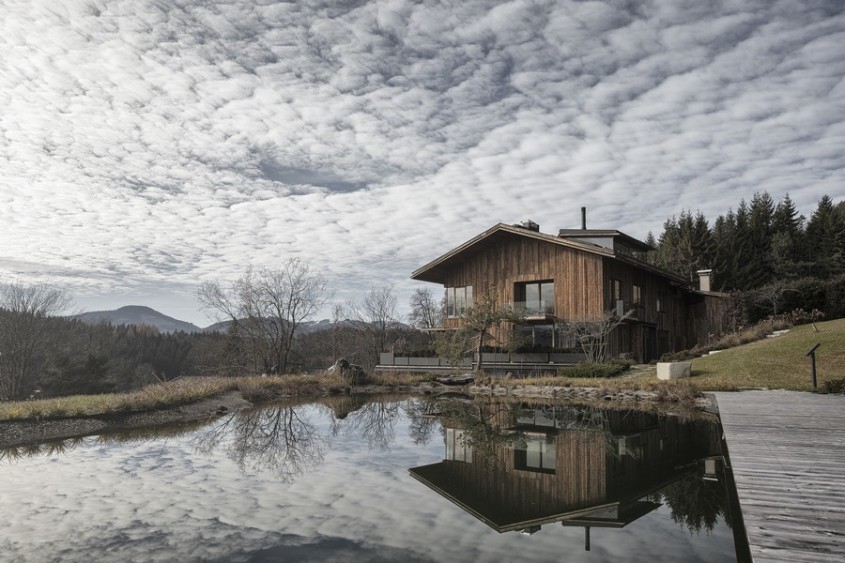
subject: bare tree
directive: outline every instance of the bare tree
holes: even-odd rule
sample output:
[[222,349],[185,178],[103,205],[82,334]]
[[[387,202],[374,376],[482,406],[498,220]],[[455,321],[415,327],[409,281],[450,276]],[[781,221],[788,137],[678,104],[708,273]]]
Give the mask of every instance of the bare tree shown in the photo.
[[368,369],[375,365],[380,352],[386,351],[391,327],[397,320],[396,308],[397,304],[397,298],[392,286],[370,287],[361,302],[349,302],[346,306],[347,313],[353,319],[358,330],[364,341],[365,355],[361,360],[364,367]]
[[304,473],[318,467],[323,460],[326,443],[318,428],[305,417],[303,410],[290,406],[280,406],[275,408],[266,408],[240,412],[210,426],[197,436],[196,447],[201,453],[210,454],[219,448],[224,448],[229,458],[236,462],[242,472],[270,470],[284,483],[291,483]]
[[608,340],[611,333],[634,313],[632,309],[621,316],[616,315],[614,311],[608,311],[599,316],[578,321],[570,321],[565,324],[563,330],[564,334],[577,341],[589,362],[599,363],[608,360]]
[[468,334],[475,344],[477,363],[475,367],[478,371],[483,371],[482,350],[485,339],[492,336],[492,329],[506,322],[520,322],[524,317],[524,312],[516,311],[506,306],[499,305],[495,297],[495,291],[492,289],[485,294],[480,295],[474,304],[465,310],[461,331]]
[[0,398],[19,399],[28,396],[37,384],[36,368],[40,359],[46,354],[48,345],[48,328],[51,318],[67,310],[71,301],[65,290],[55,288],[47,284],[26,285],[18,283],[0,285]]
[[788,292],[799,293],[797,289],[786,287],[779,283],[775,283],[758,288],[752,292],[754,303],[761,306],[772,310],[772,315],[776,317],[779,313]]
[[199,289],[197,295],[203,306],[215,312],[220,320],[227,319],[235,323],[237,334],[232,335],[247,342],[264,373],[284,373],[288,368],[290,356],[297,330],[301,324],[319,310],[324,304],[327,291],[325,279],[318,274],[312,273],[307,263],[298,258],[287,259],[279,268],[248,268],[243,276],[227,288],[216,282],[206,282]]
[[442,299],[438,301],[434,297],[431,290],[427,288],[417,288],[412,295],[410,301],[411,311],[408,320],[418,328],[432,328],[442,326],[444,316]]

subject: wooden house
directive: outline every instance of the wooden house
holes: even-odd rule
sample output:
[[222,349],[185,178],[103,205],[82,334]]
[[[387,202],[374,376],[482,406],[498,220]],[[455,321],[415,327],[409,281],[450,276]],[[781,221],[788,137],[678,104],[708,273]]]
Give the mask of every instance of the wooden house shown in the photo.
[[[440,284],[445,287],[447,302],[446,328],[460,328],[465,310],[482,294],[492,294],[497,303],[514,307],[524,313],[524,320],[513,326],[500,327],[492,344],[502,345],[515,335],[529,344],[557,349],[576,348],[564,338],[566,324],[598,318],[609,312],[621,316],[630,313],[630,317],[610,335],[609,349],[611,357],[626,357],[643,363],[659,358],[662,354],[690,348],[722,333],[722,295],[695,287],[687,280],[645,262],[642,258],[652,247],[619,231],[590,229],[562,230],[556,235],[542,233],[536,223],[529,221],[518,225],[498,224],[413,272],[412,279]],[[705,271],[705,280],[709,282],[709,271]]]

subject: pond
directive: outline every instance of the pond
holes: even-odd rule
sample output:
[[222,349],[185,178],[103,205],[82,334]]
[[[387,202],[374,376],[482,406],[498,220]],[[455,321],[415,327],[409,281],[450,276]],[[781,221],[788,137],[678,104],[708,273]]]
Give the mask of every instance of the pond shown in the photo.
[[459,397],[436,399],[341,396],[314,403],[284,403],[220,418],[207,424],[128,434],[99,436],[0,451],[0,505],[6,516],[0,535],[0,554],[13,561],[699,561],[736,561],[725,474],[713,460],[720,454],[718,422],[558,403],[507,402]]

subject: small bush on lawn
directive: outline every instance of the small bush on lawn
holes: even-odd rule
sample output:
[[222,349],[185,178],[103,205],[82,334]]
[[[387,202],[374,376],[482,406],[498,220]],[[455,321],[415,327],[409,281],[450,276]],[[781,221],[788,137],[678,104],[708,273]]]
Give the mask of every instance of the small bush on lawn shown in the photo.
[[571,378],[608,378],[615,377],[628,370],[632,366],[630,362],[622,360],[610,360],[612,361],[601,363],[582,362],[571,366],[558,369],[558,375]]
[[845,378],[836,379],[828,380],[824,381],[823,386],[824,390],[828,393],[839,394],[845,394]]

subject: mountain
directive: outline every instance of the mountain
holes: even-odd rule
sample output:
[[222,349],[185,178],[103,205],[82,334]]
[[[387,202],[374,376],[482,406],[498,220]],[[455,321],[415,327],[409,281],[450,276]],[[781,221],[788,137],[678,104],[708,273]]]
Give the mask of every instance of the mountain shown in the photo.
[[[360,326],[360,322],[348,319],[336,321],[336,322],[329,319],[323,319],[319,321],[305,321],[300,324],[297,330],[297,334],[301,335],[328,330],[338,327],[353,327]],[[224,333],[228,331],[232,321],[221,321],[201,330],[204,332],[217,332]],[[409,325],[394,321],[390,323],[390,329],[411,329]]]
[[181,331],[190,333],[202,331],[197,325],[172,318],[146,306],[125,306],[116,310],[108,311],[98,311],[82,313],[73,317],[87,323],[92,324],[107,322],[113,325],[144,325],[153,326],[162,332],[172,332]]
[[[200,328],[193,324],[170,317],[148,307],[142,306],[125,306],[116,310],[87,312],[79,314],[73,317],[90,324],[106,322],[116,326],[123,325],[141,325],[154,326],[161,332],[166,333],[180,331],[189,333],[202,332],[211,333],[215,332],[222,333],[228,332],[231,321],[224,321],[216,323],[204,328]],[[350,320],[343,320],[335,322],[328,319],[317,321],[305,321],[299,325],[298,334],[305,334],[327,330],[337,327],[350,327],[359,326],[358,322]],[[409,329],[408,325],[392,321],[391,328],[396,329]]]

